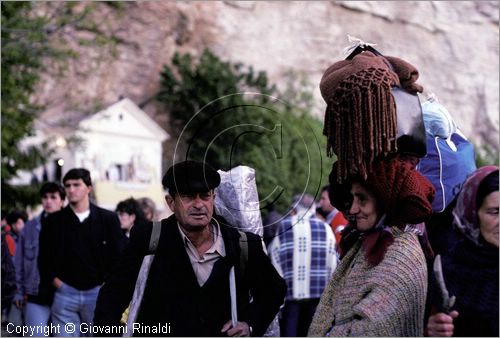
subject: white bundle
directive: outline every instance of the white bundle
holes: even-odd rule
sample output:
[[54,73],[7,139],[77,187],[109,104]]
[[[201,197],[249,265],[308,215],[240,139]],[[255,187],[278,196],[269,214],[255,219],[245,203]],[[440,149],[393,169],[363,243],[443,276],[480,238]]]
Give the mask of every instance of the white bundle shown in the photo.
[[215,208],[217,215],[224,217],[228,224],[234,226],[243,231],[251,232],[263,237],[263,230],[259,199],[255,177],[255,170],[247,166],[239,166],[227,171],[218,170],[221,177],[221,182],[216,191]]

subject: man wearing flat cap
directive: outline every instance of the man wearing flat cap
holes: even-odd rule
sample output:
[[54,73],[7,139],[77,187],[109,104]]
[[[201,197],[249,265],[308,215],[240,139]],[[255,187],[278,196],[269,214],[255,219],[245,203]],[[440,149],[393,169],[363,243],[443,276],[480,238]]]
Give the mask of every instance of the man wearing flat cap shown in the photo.
[[[136,323],[151,326],[169,324],[171,336],[262,336],[277,313],[284,300],[286,285],[274,268],[263,250],[261,239],[252,233],[246,233],[246,248],[242,250],[239,230],[218,221],[214,213],[215,189],[220,183],[220,175],[206,163],[193,161],[184,161],[171,166],[161,181],[168,190],[165,200],[174,214],[161,222],[161,231],[155,255],[149,273]],[[101,289],[95,313],[94,325],[118,325],[121,315],[131,300],[141,263],[148,250],[153,224],[149,223],[145,226],[132,228],[130,243],[114,273]],[[236,296],[238,322],[233,326],[231,317],[230,269],[235,266]]]

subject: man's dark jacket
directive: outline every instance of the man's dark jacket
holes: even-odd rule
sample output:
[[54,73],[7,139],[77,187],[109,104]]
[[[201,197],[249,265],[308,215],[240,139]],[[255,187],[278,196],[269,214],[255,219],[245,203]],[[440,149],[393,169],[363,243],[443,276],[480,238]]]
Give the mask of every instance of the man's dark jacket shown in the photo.
[[[201,288],[198,283],[180,234],[175,214],[162,221],[160,238],[154,259],[152,263],[137,321],[145,325],[170,324],[171,336],[226,336],[220,332],[224,324],[231,319],[229,283],[229,268],[235,265],[238,308],[238,320],[249,324],[253,329],[253,335],[261,336],[274,318],[284,300],[286,285],[273,266],[263,250],[260,237],[247,232],[248,242],[248,260],[244,269],[244,277],[240,264],[239,232],[235,229],[221,224],[220,229],[225,244],[226,256],[217,261],[207,282]],[[118,325],[123,312],[131,300],[136,280],[143,258],[147,254],[153,223],[148,223],[141,227],[133,227],[130,242],[119,264],[110,278],[100,290],[93,325]]]
[[[42,227],[40,235],[40,246],[38,260],[38,265],[40,272],[40,284],[39,295],[51,302],[55,289],[52,285],[54,277],[61,277],[58,272],[69,267],[64,266],[65,258],[71,248],[66,245],[69,234],[72,230],[69,224],[79,224],[79,220],[69,205],[61,210],[46,217],[42,222]],[[112,266],[115,266],[126,245],[126,240],[120,228],[120,224],[116,213],[110,211],[99,207],[91,203],[89,208],[90,212],[88,220],[90,229],[90,241],[88,244],[97,264],[95,267],[98,272],[98,285],[104,283],[105,278],[110,274]]]

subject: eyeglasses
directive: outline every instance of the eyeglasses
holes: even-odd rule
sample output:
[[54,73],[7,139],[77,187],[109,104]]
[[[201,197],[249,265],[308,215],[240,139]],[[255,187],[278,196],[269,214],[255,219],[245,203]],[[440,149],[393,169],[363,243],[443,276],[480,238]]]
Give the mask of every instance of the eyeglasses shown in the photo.
[[193,201],[198,197],[202,200],[205,201],[209,201],[214,195],[215,194],[211,191],[207,191],[209,192],[195,193],[180,193],[178,194],[182,202],[187,203]]

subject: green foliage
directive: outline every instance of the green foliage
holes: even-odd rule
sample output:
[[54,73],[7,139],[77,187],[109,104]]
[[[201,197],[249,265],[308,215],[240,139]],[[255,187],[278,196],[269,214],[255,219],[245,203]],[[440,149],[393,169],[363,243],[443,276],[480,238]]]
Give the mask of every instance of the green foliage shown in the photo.
[[28,206],[35,206],[40,204],[40,196],[39,192],[42,184],[34,184],[23,186],[13,186],[6,184],[2,180],[2,210],[8,210],[19,209],[24,210]]
[[1,134],[1,156],[2,208],[11,208],[13,203],[20,205],[31,203],[30,189],[11,187],[8,182],[21,170],[29,170],[43,163],[52,151],[46,143],[26,148],[20,146],[20,142],[28,136],[33,135],[33,124],[41,108],[29,101],[39,80],[41,72],[46,70],[46,65],[50,65],[57,70],[64,71],[67,59],[79,56],[66,43],[80,33],[86,33],[78,40],[83,46],[91,41],[100,45],[109,44],[112,48],[118,41],[112,35],[99,29],[90,15],[98,7],[96,3],[63,2],[1,1],[1,8],[1,77],[2,99]]
[[[281,95],[274,85],[269,83],[266,73],[262,72],[257,73],[250,67],[223,61],[206,49],[197,62],[188,54],[183,55],[175,54],[172,60],[172,66],[165,66],[161,75],[161,90],[156,98],[164,104],[175,128],[173,137],[178,139],[179,144],[187,144],[187,151],[175,154],[178,160],[185,158],[204,160],[223,170],[228,170],[239,165],[246,165],[255,169],[262,208],[274,201],[278,210],[283,211],[289,206],[293,195],[307,192],[316,195],[322,184],[322,177],[329,166],[323,157],[325,141],[321,134],[322,124],[309,115],[311,94],[303,91],[303,86],[297,87],[292,78],[285,95]],[[275,97],[291,98],[290,102],[281,101]]]
[[477,168],[488,165],[494,165],[499,166],[499,155],[498,151],[495,151],[493,147],[489,146],[488,144],[484,144],[482,147],[474,146],[475,150],[475,156],[476,164]]
[[45,35],[42,29],[45,23],[44,18],[35,18],[27,19],[31,6],[30,2],[1,2],[2,28],[1,36],[2,40],[1,58],[2,113],[1,122],[2,140],[1,144],[2,160],[2,182],[6,181],[15,175],[17,170],[33,168],[44,154],[39,148],[33,147],[24,152],[19,150],[19,141],[26,136],[32,134],[33,122],[36,115],[36,108],[29,102],[29,98],[39,78],[39,72],[42,67],[42,56],[50,53],[50,48],[44,43]]

